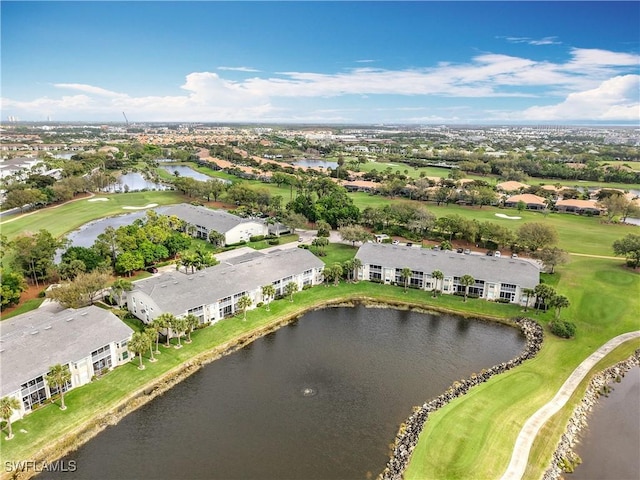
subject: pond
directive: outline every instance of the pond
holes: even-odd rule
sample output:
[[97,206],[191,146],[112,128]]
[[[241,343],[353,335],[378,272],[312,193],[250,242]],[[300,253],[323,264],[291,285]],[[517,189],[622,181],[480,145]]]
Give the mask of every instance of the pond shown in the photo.
[[304,158],[306,159],[301,159],[293,163],[294,166],[303,167],[310,167],[328,169],[326,168],[336,169],[338,165],[337,162],[318,159]]
[[118,424],[108,428],[67,458],[76,460],[78,469],[75,473],[52,474],[48,478],[81,478],[104,479],[138,478],[171,479],[177,478],[262,479],[345,479],[374,477],[384,469],[389,455],[388,445],[393,441],[399,425],[410,415],[412,407],[441,394],[454,381],[517,356],[524,349],[524,338],[518,330],[501,325],[443,315],[358,306],[354,308],[333,308],[307,313],[296,322],[254,342],[241,350],[207,365],[175,387],[127,416]]
[[148,190],[167,190],[171,188],[170,186],[153,182],[145,179],[143,175],[137,172],[131,172],[126,174],[121,175],[116,182],[105,188],[104,191],[112,193],[133,191]]
[[201,173],[194,170],[190,167],[183,165],[164,165],[159,167],[173,175],[177,171],[180,177],[186,177],[201,181],[206,181],[214,179],[219,180],[215,178]]

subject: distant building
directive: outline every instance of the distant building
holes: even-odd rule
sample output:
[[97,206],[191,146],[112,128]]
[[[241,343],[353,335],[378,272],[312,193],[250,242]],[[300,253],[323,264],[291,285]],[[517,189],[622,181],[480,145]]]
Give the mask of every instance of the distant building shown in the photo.
[[531,194],[522,194],[518,195],[511,196],[505,200],[505,207],[509,207],[513,208],[517,207],[520,202],[524,202],[526,209],[531,210],[542,210],[546,209],[546,198]]
[[71,373],[71,382],[63,387],[64,391],[89,383],[93,377],[129,361],[127,346],[133,331],[111,312],[94,306],[79,309],[67,309],[55,314],[42,308],[0,322],[0,360],[2,364],[2,381],[0,385],[0,397],[13,396],[19,400],[21,407],[12,418],[17,419],[45,402],[53,395],[58,393],[57,387],[49,386],[45,380],[51,366],[57,364],[68,365]]
[[[465,255],[447,251],[436,251],[427,249],[374,243],[367,243],[361,246],[355,257],[363,263],[358,273],[358,279],[388,284],[404,285],[402,274],[403,268],[411,268],[411,275],[408,285],[414,288],[431,291],[435,288],[446,294],[464,293],[465,287],[459,283],[461,277],[468,274],[475,278],[475,284],[469,287],[469,294],[489,300],[502,299],[511,303],[524,304],[526,296],[523,292],[523,288],[534,288],[539,282],[539,268],[534,264],[526,260],[475,255]],[[443,272],[444,278],[438,282],[431,274],[436,270]]]
[[257,303],[266,301],[262,295],[262,286],[269,284],[273,285],[277,296],[284,296],[286,283],[295,282],[299,289],[322,283],[324,263],[306,249],[292,248],[284,250],[277,250],[267,254],[257,251],[234,258],[230,258],[219,264],[191,274],[176,272],[166,273],[136,282],[132,291],[127,292],[127,307],[131,313],[147,324],[162,313],[170,313],[179,317],[193,314],[199,318],[201,323],[212,323],[238,312],[237,304],[239,299],[247,294],[253,301],[253,308]]
[[229,213],[223,210],[215,210],[200,206],[194,206],[183,202],[182,204],[174,205],[165,210],[164,215],[171,216],[175,216],[194,228],[192,235],[199,238],[208,239],[209,233],[215,231],[225,236],[225,245],[234,244],[243,241],[249,241],[250,237],[269,234],[267,224],[260,219],[244,218]]
[[496,184],[496,190],[503,192],[507,192],[509,193],[522,191],[530,187],[526,184],[515,181],[507,181]]
[[568,200],[558,200],[555,205],[557,210],[560,212],[576,213],[577,214],[599,215],[603,212],[598,206],[596,201],[590,200],[566,199]]

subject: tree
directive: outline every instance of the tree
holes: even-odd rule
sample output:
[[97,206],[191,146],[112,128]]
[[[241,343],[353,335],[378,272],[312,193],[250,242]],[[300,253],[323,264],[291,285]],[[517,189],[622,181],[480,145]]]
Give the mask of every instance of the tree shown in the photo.
[[404,286],[404,293],[407,293],[408,283],[411,277],[412,272],[410,268],[406,267],[404,267],[401,271],[401,276]]
[[326,237],[316,237],[312,242],[312,246],[316,247],[318,256],[325,256],[326,254],[325,248],[329,245],[329,239]]
[[243,313],[243,321],[246,321],[246,312],[247,310],[253,303],[252,299],[248,296],[247,295],[243,295],[238,301],[237,306],[238,304],[238,308],[240,308]]
[[192,314],[188,314],[183,318],[185,318],[187,330],[187,339],[184,343],[192,343],[191,334],[200,324],[200,319]]
[[622,217],[622,221],[624,222],[628,216],[638,215],[639,208],[633,200],[628,198],[620,192],[616,192],[603,198],[598,202],[598,206],[606,211],[607,221],[612,222],[613,218],[619,215]]
[[523,294],[526,295],[525,312],[527,312],[529,305],[530,301],[535,295],[535,290],[531,288],[523,288],[522,291]]
[[636,269],[640,264],[640,235],[633,234],[629,234],[621,239],[614,241],[613,246],[613,250],[616,256],[625,256],[629,266]]
[[558,234],[554,227],[538,222],[531,222],[521,225],[517,232],[517,243],[522,246],[527,248],[532,252],[534,252],[541,248],[555,244],[558,240]]
[[442,281],[444,277],[444,275],[442,271],[438,270],[434,270],[431,274],[431,276],[435,279],[433,291],[433,298],[436,298],[438,289],[437,290],[438,282],[438,281]]
[[162,353],[159,350],[159,342],[160,334],[162,329],[167,328],[163,318],[160,316],[154,319],[149,325],[155,332],[155,340],[154,338],[155,346],[155,354],[157,355]]
[[208,235],[208,241],[218,248],[224,246],[226,237],[225,236],[225,235],[214,230],[211,230]]
[[144,330],[144,334],[148,337],[148,346],[150,354],[150,362],[155,362],[158,360],[154,356],[154,350],[153,348],[155,339],[157,339],[157,332],[156,328],[152,325],[150,325]]
[[538,309],[540,300],[544,306],[546,311],[549,301],[556,293],[554,288],[546,284],[540,283],[533,289],[537,299]]
[[129,281],[119,278],[111,286],[111,290],[113,294],[117,297],[117,302],[118,306],[122,306],[122,294],[125,292],[131,291],[134,285]]
[[109,273],[98,270],[88,273],[81,273],[72,281],[66,284],[61,285],[47,292],[47,297],[51,298],[67,308],[78,308],[92,303],[99,292],[105,289],[110,279]]
[[542,261],[545,266],[549,271],[550,275],[554,273],[555,267],[557,265],[564,264],[569,261],[569,256],[567,252],[557,247],[546,247],[536,253],[535,256]]
[[5,309],[5,308],[18,303],[22,292],[26,290],[27,286],[25,280],[19,273],[13,272],[6,272],[0,267],[0,310]]
[[144,370],[145,368],[142,361],[142,356],[143,352],[149,348],[150,339],[148,335],[142,332],[134,332],[132,336],[127,345],[129,350],[135,354],[139,356],[139,363],[138,370]]
[[173,348],[182,348],[181,339],[185,332],[187,328],[187,324],[186,320],[182,317],[175,317],[174,315],[171,325],[172,330],[177,334],[178,344]]
[[270,305],[271,301],[275,295],[276,291],[275,292],[275,287],[271,284],[267,284],[262,287],[262,293],[263,299],[266,305],[266,310],[270,312]]
[[467,300],[468,293],[469,287],[475,284],[475,278],[468,274],[466,274],[461,277],[459,281],[461,285],[465,286],[464,295],[464,300],[462,301],[466,302]]
[[49,231],[42,229],[37,234],[23,234],[12,241],[12,249],[14,253],[14,262],[18,269],[26,273],[33,281],[36,286],[39,286],[39,280],[47,278],[50,272],[53,268],[53,261],[56,251],[64,246],[66,242],[65,240],[58,240],[53,237]]
[[165,346],[167,349],[170,345],[170,337],[171,331],[175,318],[174,314],[168,313],[162,313],[155,319],[162,328],[166,329],[166,337]]
[[560,312],[562,308],[566,308],[570,306],[570,302],[569,302],[568,298],[562,295],[556,294],[550,298],[549,302],[549,306],[555,308],[555,315],[554,317],[555,321],[558,321],[560,316]]
[[126,251],[118,255],[116,262],[115,269],[117,273],[126,274],[130,277],[133,271],[143,269],[145,264],[144,259],[140,253],[135,251]]
[[18,410],[20,407],[20,403],[18,399],[14,397],[7,396],[0,399],[0,418],[6,421],[8,431],[8,435],[5,440],[11,440],[14,436],[12,432],[11,417],[14,410]]
[[319,220],[316,224],[317,233],[317,237],[330,237],[331,227],[327,222],[323,220]]
[[46,376],[46,380],[50,388],[54,385],[59,392],[61,400],[61,410],[66,410],[64,399],[64,393],[66,385],[71,381],[71,374],[68,365],[55,364],[51,367],[49,372]]
[[290,298],[290,302],[293,302],[293,297],[294,293],[298,291],[298,285],[296,282],[290,281],[292,282],[288,282],[285,286],[285,292]]
[[358,258],[353,258],[352,261],[353,276],[354,282],[357,282],[359,277],[359,272],[363,265],[361,260]]
[[339,227],[339,233],[341,237],[344,241],[350,241],[355,248],[355,242],[364,242],[367,240],[372,238],[372,235],[360,225],[350,225],[346,226]]

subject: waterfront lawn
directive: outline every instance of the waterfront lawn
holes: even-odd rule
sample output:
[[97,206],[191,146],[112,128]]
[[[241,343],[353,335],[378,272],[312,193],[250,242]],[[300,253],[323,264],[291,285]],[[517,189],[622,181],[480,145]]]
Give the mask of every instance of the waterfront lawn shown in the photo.
[[[69,445],[76,441],[77,429],[89,422],[95,422],[98,415],[112,414],[141,395],[149,383],[172,371],[179,369],[180,365],[200,354],[207,354],[217,347],[222,352],[233,346],[234,341],[243,335],[250,334],[288,317],[297,317],[307,310],[333,302],[348,302],[360,299],[367,299],[394,304],[407,303],[422,307],[443,309],[469,316],[484,314],[493,318],[505,320],[518,314],[520,307],[476,300],[463,303],[461,297],[443,296],[433,300],[428,292],[410,289],[405,295],[400,287],[388,286],[366,282],[342,283],[338,286],[319,286],[294,294],[294,303],[285,298],[271,303],[269,313],[264,306],[247,312],[247,320],[243,321],[241,315],[223,320],[210,327],[198,330],[192,334],[193,342],[180,349],[160,347],[161,352],[156,363],[148,362],[148,354],[144,355],[145,370],[139,372],[137,358],[91,383],[73,390],[65,395],[65,402],[69,408],[63,412],[55,405],[48,404],[12,424],[16,437],[8,442],[3,434],[0,439],[1,462],[34,459],[46,447],[66,435],[70,435]],[[141,326],[134,322],[131,326],[136,330]],[[99,422],[108,423],[109,419],[102,418]]]
[[[557,291],[569,298],[571,305],[560,317],[577,324],[577,337],[572,340],[559,339],[549,333],[547,325],[550,314],[530,316],[545,325],[545,340],[538,356],[522,365],[471,390],[465,397],[458,399],[431,416],[422,433],[405,478],[410,479],[435,478],[497,478],[503,473],[508,464],[516,437],[529,416],[551,399],[577,365],[595,350],[617,335],[639,329],[637,314],[640,308],[640,298],[630,293],[640,291],[640,275],[622,268],[617,262],[603,259],[573,258],[571,263],[561,268]],[[550,427],[556,436],[537,442],[533,471],[526,478],[540,478],[550,459],[565,424]],[[580,396],[575,395],[570,404],[557,415],[567,419]],[[640,347],[640,341],[634,340],[631,344]]]
[[2,227],[2,233],[10,239],[23,232],[36,232],[42,229],[48,230],[53,236],[58,237],[71,231],[90,221],[109,216],[135,212],[124,208],[126,206],[142,207],[151,204],[165,205],[179,203],[185,201],[185,197],[180,193],[173,191],[146,191],[115,194],[97,195],[93,198],[106,198],[108,201],[98,201],[90,202],[91,198],[81,199],[64,205],[42,209],[21,218],[17,215],[3,217],[0,223]]

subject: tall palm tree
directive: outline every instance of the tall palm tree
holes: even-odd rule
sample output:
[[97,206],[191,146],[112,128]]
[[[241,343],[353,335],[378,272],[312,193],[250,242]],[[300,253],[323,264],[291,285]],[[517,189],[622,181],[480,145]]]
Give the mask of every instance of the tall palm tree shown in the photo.
[[159,350],[159,340],[160,334],[162,329],[167,328],[161,317],[161,315],[152,321],[149,326],[151,328],[155,331],[155,337],[154,341],[155,345],[155,354],[157,355],[162,353]]
[[352,262],[353,268],[353,278],[355,282],[357,282],[359,277],[359,272],[363,265],[361,260],[358,258],[353,258]]
[[187,328],[187,323],[185,319],[181,317],[173,317],[171,324],[171,328],[177,333],[178,343],[174,348],[182,348],[181,339],[185,332]]
[[131,291],[134,285],[129,281],[119,278],[112,284],[111,289],[112,293],[117,297],[118,306],[122,306],[122,294],[126,291]]
[[262,287],[262,293],[263,299],[266,304],[266,310],[270,312],[270,303],[275,294],[276,293],[275,288],[272,284],[267,284]]
[[8,430],[8,435],[5,440],[11,440],[14,436],[12,432],[11,417],[14,410],[18,410],[20,407],[20,403],[18,399],[14,397],[7,396],[0,399],[0,418],[6,421]]
[[138,370],[144,370],[145,368],[142,362],[142,356],[143,352],[149,348],[150,338],[145,333],[141,332],[135,332],[132,336],[128,343],[128,349],[139,357],[139,363]]
[[409,279],[411,278],[411,269],[407,267],[404,267],[401,272],[401,277],[403,281],[404,287],[404,293],[408,292],[407,291]]
[[285,287],[285,291],[288,296],[289,294],[290,300],[290,302],[293,302],[293,294],[298,291],[298,285],[296,282],[290,281],[292,282],[287,283]]
[[144,333],[148,338],[148,343],[150,354],[150,362],[156,362],[157,360],[154,356],[154,351],[153,347],[154,345],[154,341],[157,337],[157,330],[153,326],[147,327],[144,332]]
[[46,380],[50,387],[55,385],[58,389],[60,393],[61,399],[61,410],[66,410],[66,406],[64,400],[64,387],[71,379],[71,374],[68,365],[55,364],[51,367],[49,372],[46,376]]
[[531,288],[522,288],[522,293],[527,296],[526,300],[525,307],[524,311],[527,312],[528,310],[529,304],[531,299],[534,298],[535,294],[535,290]]
[[169,348],[170,342],[171,330],[175,316],[169,313],[164,313],[159,315],[156,319],[162,327],[166,329],[166,338],[165,347]]
[[469,287],[475,284],[475,278],[468,274],[466,274],[461,277],[459,281],[461,285],[465,286],[464,295],[464,300],[462,301],[466,302],[467,301],[468,291]]
[[549,302],[550,306],[555,307],[555,312],[554,321],[558,321],[560,316],[560,312],[562,308],[566,308],[570,306],[570,302],[569,302],[568,298],[563,295],[554,295]]
[[534,288],[534,292],[537,298],[542,300],[546,312],[549,305],[550,301],[556,294],[555,289],[549,285],[541,283]]
[[187,339],[184,343],[190,343],[192,342],[191,337],[191,333],[200,325],[200,321],[199,318],[192,314],[189,314],[184,317],[186,322],[187,332]]
[[435,280],[433,291],[433,298],[437,298],[437,293],[438,281],[442,281],[444,277],[444,275],[442,271],[438,270],[434,270],[431,274],[431,275]]
[[243,314],[243,320],[246,321],[246,313],[247,309],[251,306],[253,302],[251,298],[247,295],[243,295],[238,301],[237,306],[242,310]]

